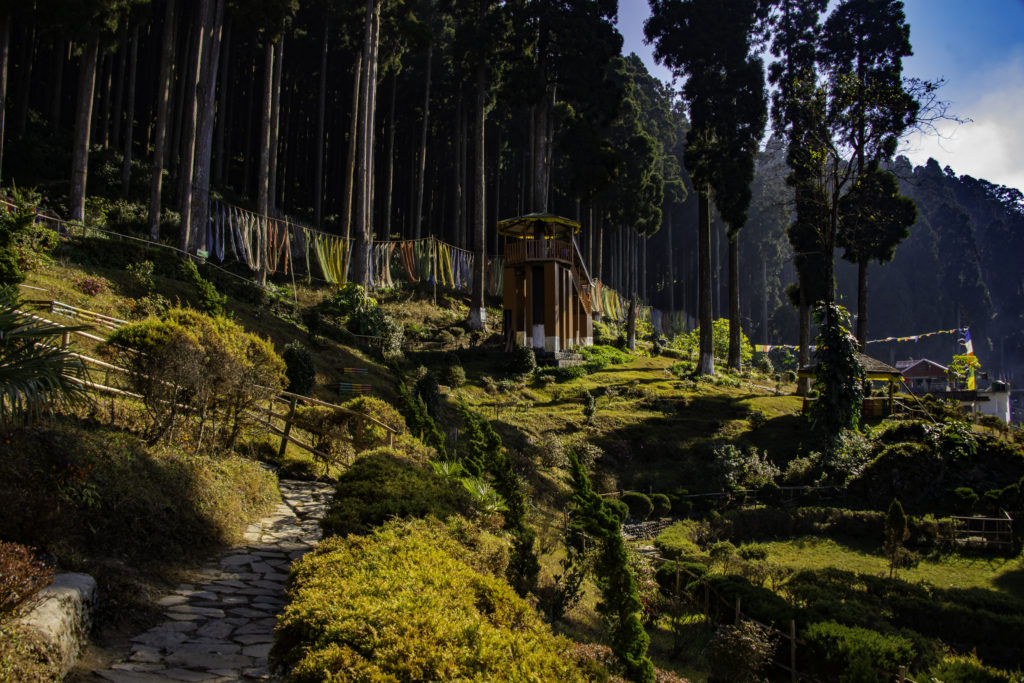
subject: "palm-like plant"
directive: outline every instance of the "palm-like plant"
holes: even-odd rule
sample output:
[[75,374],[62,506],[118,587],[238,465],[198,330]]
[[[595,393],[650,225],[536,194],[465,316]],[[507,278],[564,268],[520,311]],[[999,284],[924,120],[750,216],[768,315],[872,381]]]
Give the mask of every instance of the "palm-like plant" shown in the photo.
[[88,381],[88,372],[82,361],[60,346],[60,341],[64,333],[78,329],[40,321],[18,310],[21,304],[14,289],[9,288],[0,291],[0,425],[8,425],[38,416],[42,411],[59,407],[68,407],[88,402],[89,396],[83,382]]

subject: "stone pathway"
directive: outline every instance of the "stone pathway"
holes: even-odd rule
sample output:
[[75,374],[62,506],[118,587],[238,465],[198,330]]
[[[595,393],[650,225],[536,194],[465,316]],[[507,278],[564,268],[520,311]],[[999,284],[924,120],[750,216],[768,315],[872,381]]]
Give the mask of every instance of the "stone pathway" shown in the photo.
[[268,679],[267,656],[273,640],[272,631],[285,604],[284,586],[291,562],[313,548],[320,539],[319,520],[329,502],[332,489],[328,484],[281,480],[280,485],[283,501],[272,515],[249,527],[245,535],[247,545],[233,549],[213,564],[201,570],[195,583],[180,585],[157,603],[166,609],[167,621],[132,639],[133,646],[127,658],[108,669],[94,671],[101,679],[118,683],[157,681],[200,681],[209,682],[263,680]]

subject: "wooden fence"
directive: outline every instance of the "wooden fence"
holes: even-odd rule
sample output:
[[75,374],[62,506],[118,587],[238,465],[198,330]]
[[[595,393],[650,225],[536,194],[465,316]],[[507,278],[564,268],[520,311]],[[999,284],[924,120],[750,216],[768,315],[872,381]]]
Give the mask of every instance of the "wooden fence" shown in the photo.
[[951,517],[952,525],[952,542],[962,545],[979,545],[984,547],[995,546],[1008,550],[1013,549],[1013,519],[1006,511],[1002,511],[1002,517]]

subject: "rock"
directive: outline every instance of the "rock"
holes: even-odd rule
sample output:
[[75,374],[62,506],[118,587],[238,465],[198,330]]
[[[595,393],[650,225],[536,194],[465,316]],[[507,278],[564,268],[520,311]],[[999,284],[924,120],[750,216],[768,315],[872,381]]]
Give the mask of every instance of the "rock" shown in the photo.
[[97,593],[96,582],[90,575],[78,573],[57,574],[52,583],[37,594],[30,611],[18,620],[23,627],[35,633],[45,644],[54,662],[62,674],[66,674],[74,665],[91,626],[93,613],[96,607]]

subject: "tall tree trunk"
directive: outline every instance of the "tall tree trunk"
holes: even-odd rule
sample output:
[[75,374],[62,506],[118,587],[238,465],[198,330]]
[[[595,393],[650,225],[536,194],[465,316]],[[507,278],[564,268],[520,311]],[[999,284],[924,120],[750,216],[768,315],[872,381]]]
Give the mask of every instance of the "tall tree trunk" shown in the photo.
[[121,134],[121,124],[123,117],[124,82],[127,69],[127,56],[129,45],[129,35],[126,21],[120,30],[120,43],[117,55],[116,74],[114,78],[113,95],[113,110],[111,130],[111,144],[116,149],[120,148]]
[[672,210],[671,204],[667,204],[665,212],[668,261],[668,311],[670,316],[674,315],[676,309],[675,300],[675,279],[674,258],[673,239]]
[[190,248],[208,250],[207,239],[207,228],[209,220],[209,196],[211,163],[217,80],[218,75],[225,0],[213,0],[204,28],[204,49],[202,75],[198,95],[199,105],[198,129],[196,138],[195,161],[191,208],[193,233]]
[[175,8],[176,0],[167,0],[165,9],[160,62],[160,71],[157,92],[157,117],[151,179],[149,214],[149,236],[152,241],[159,240],[159,221],[161,209],[162,176],[164,163],[168,124],[168,105],[175,40]]
[[226,141],[229,118],[229,100],[227,96],[229,87],[230,67],[230,55],[232,28],[232,23],[229,19],[224,30],[223,47],[223,53],[220,59],[219,94],[216,116],[213,182],[223,185],[228,154],[226,148],[229,146]]
[[741,326],[740,303],[739,258],[738,233],[734,233],[728,236],[729,284],[728,291],[729,307],[729,339],[728,366],[737,371],[741,371]]
[[342,229],[347,243],[351,238],[351,229],[354,198],[354,181],[356,161],[356,153],[359,147],[359,138],[360,124],[364,99],[363,88],[366,79],[362,75],[364,63],[362,51],[356,55],[356,62],[353,69],[353,83],[352,106],[345,172],[345,185],[343,192]]
[[604,216],[602,207],[599,204],[596,213],[596,243],[597,247],[596,262],[596,269],[597,277],[602,283],[606,282],[604,271]]
[[712,288],[711,227],[709,197],[710,189],[706,184],[699,193],[698,208],[698,253],[699,329],[699,357],[696,371],[698,375],[715,375],[712,324]]
[[52,69],[53,73],[53,84],[51,92],[49,119],[54,130],[59,130],[61,126],[61,109],[63,90],[63,77],[67,45],[66,41],[55,38]]
[[455,182],[453,186],[454,221],[449,239],[458,246],[464,246],[462,242],[463,228],[465,217],[465,197],[467,193],[465,187],[466,175],[465,171],[466,161],[466,147],[467,137],[465,121],[465,110],[461,87],[456,104],[455,159]]
[[329,23],[325,17],[323,31],[323,39],[321,51],[319,94],[317,118],[317,130],[314,142],[316,146],[313,186],[314,223],[319,228],[322,221],[323,180],[324,157],[326,140],[325,139],[325,122],[329,33]]
[[85,200],[90,133],[99,39],[98,35],[93,35],[83,50],[80,66],[76,110],[76,119],[72,157],[71,183],[69,198],[69,213],[71,220],[85,222]]
[[858,261],[858,307],[857,330],[857,339],[859,343],[861,352],[864,352],[866,348],[868,327],[867,300],[868,298],[868,267],[869,263],[867,259],[862,259]]
[[7,88],[8,63],[10,36],[10,25],[11,21],[9,13],[0,14],[0,178],[2,178],[3,145],[5,130],[5,112]]
[[127,98],[127,114],[124,126],[123,143],[124,141],[121,175],[121,195],[123,199],[129,199],[134,124],[138,45],[138,26],[132,30],[130,54],[128,67]]
[[[194,27],[195,44],[188,70],[184,75],[186,81],[185,96],[183,101],[184,113],[181,158],[179,166],[179,209],[181,217],[181,227],[178,247],[182,250],[188,250],[192,236],[192,201],[198,110],[200,97],[199,92],[200,75],[203,70],[205,58],[204,53],[208,52],[206,30],[206,21],[209,15],[212,0],[199,0],[198,10]],[[196,226],[196,229],[205,229],[205,226]]]
[[[264,96],[261,110],[260,155],[259,159],[257,187],[257,211],[265,222],[270,208],[269,191],[269,172],[272,140],[271,129],[272,106],[273,98],[274,45],[267,35],[265,50]],[[258,277],[258,283],[261,287],[265,285],[267,275],[265,258],[261,258],[261,262]]]
[[417,181],[417,191],[414,224],[414,238],[419,239],[422,235],[422,222],[426,164],[427,136],[429,125],[429,112],[432,69],[433,41],[428,47],[426,70],[426,77],[419,156],[419,169]]
[[387,149],[387,162],[385,196],[385,203],[383,212],[384,228],[383,234],[385,239],[390,239],[392,222],[392,202],[394,171],[394,163],[395,121],[395,114],[398,76],[396,72],[392,76],[392,84],[388,118],[389,122]]
[[278,204],[278,158],[280,143],[280,115],[281,83],[283,67],[283,49],[285,40],[283,34],[275,47],[275,60],[273,70],[273,96],[270,128],[271,132],[268,189],[269,208],[271,212],[276,212]]
[[355,251],[356,251],[354,280],[364,287],[369,287],[371,266],[370,250],[372,246],[372,207],[373,153],[376,83],[376,67],[379,20],[379,8],[374,0],[368,0],[366,20],[366,40],[364,46],[364,81],[362,89],[364,96],[360,126],[360,161],[358,169],[358,191]]
[[[805,287],[802,282],[800,286],[799,311],[799,331],[798,370],[809,365],[810,361],[809,345],[810,339],[810,306],[805,293]],[[806,396],[810,387],[810,378],[801,378],[798,382],[798,395]]]
[[[28,33],[24,40],[20,62],[19,80],[14,121],[14,130],[16,138],[24,135],[27,125],[27,118],[30,100],[30,96],[33,91],[32,84],[32,72],[36,33],[35,16],[29,20]],[[95,87],[95,67],[93,67],[93,87]]]
[[113,55],[102,55],[100,63],[101,69],[100,91],[97,98],[101,104],[97,121],[95,122],[96,134],[103,148],[108,149],[110,145],[111,113],[112,104],[111,98],[113,71]]
[[[547,212],[549,207],[550,170],[551,152],[550,125],[550,116],[554,95],[552,86],[546,86],[544,98],[535,108],[534,132],[535,148],[533,177],[534,181],[534,204],[531,210],[539,212]],[[541,83],[546,83],[546,66],[542,64],[540,70]]]
[[[472,280],[472,289],[469,316],[469,329],[480,331],[484,329],[486,321],[486,314],[484,302],[485,288],[484,278],[486,265],[486,242],[487,238],[485,212],[485,134],[486,112],[486,65],[482,62],[477,65],[476,74],[475,131],[474,150],[475,213],[474,218],[475,246],[475,259]],[[481,2],[480,20],[483,24],[486,4]]]

